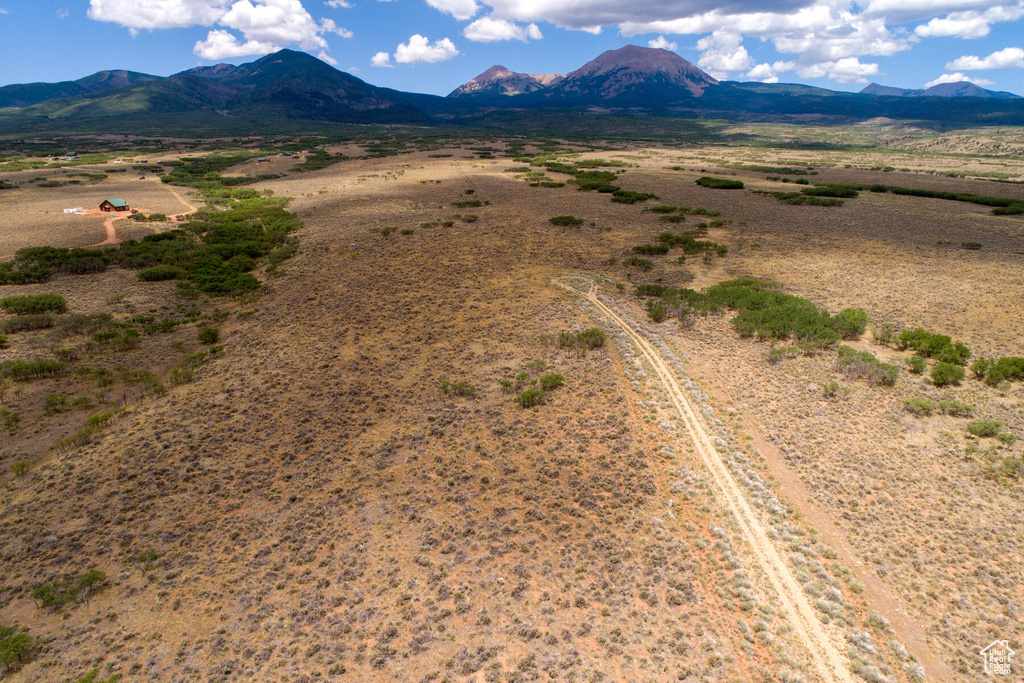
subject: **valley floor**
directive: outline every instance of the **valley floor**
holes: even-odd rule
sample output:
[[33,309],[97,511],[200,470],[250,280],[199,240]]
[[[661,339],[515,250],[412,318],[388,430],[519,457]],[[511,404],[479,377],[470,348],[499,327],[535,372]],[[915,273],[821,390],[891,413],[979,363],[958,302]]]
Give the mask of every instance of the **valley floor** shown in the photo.
[[[967,455],[966,418],[910,416],[902,408],[907,397],[960,398],[1011,433],[1024,434],[1024,394],[1019,383],[996,390],[972,379],[941,390],[904,371],[894,388],[871,387],[840,375],[829,353],[765,362],[768,344],[737,337],[725,315],[653,324],[632,292],[636,281],[700,287],[740,275],[770,278],[832,310],[858,305],[876,320],[952,334],[983,355],[1024,355],[1024,228],[1020,217],[992,217],[983,206],[864,194],[840,207],[787,206],[768,196],[698,188],[699,162],[677,151],[631,151],[621,185],[671,203],[722,212],[709,237],[730,247],[728,255],[708,261],[661,256],[649,273],[623,265],[635,244],[651,243],[667,225],[643,208],[567,187],[530,187],[501,160],[480,159],[458,148],[449,159],[418,153],[342,164],[257,185],[296,199],[290,208],[304,219],[299,251],[255,300],[233,304],[221,330],[225,353],[197,370],[195,381],[134,404],[90,445],[41,453],[24,476],[5,475],[0,517],[0,623],[28,626],[40,649],[10,681],[75,680],[93,668],[131,680],[588,681],[973,681],[981,678],[980,648],[1022,632],[1022,487],[986,477],[984,454]],[[110,585],[60,612],[36,608],[28,593],[41,582],[97,568],[107,573]],[[121,272],[62,278],[31,291],[87,291],[73,305],[100,307]],[[521,409],[504,383],[525,385],[555,371],[565,379],[537,408]],[[563,348],[558,335],[597,327],[608,334],[603,349]],[[870,344],[870,333],[855,344],[903,367],[908,353]],[[871,171],[834,168],[821,175],[835,181],[871,179]],[[991,190],[993,183],[926,177],[926,183]],[[468,397],[445,394],[442,382],[467,382],[477,389]],[[987,245],[978,253],[935,243],[976,239]],[[568,214],[585,219],[581,227],[553,226],[548,218]],[[846,390],[826,398],[821,384],[836,379]],[[771,185],[758,174],[746,174],[748,189]],[[151,562],[132,561],[150,550],[161,556]]]

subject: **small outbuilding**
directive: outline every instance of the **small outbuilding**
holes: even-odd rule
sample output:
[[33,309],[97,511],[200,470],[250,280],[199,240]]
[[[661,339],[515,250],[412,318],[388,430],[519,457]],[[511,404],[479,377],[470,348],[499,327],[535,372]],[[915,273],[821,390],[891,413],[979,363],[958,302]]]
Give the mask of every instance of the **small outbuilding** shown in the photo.
[[117,212],[130,211],[130,207],[125,200],[119,198],[105,199],[99,206],[99,210],[106,212]]

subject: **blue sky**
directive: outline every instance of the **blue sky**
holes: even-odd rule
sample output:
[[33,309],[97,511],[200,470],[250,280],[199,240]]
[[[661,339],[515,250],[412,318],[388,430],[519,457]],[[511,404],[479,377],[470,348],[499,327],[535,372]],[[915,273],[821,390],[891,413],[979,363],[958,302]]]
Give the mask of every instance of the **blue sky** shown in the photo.
[[241,63],[284,47],[304,50],[373,84],[409,91],[445,94],[496,63],[526,73],[568,73],[602,52],[629,44],[670,48],[718,78],[804,83],[842,90],[860,90],[866,82],[918,88],[937,82],[971,80],[985,87],[1024,95],[1024,0],[783,0],[768,4],[749,0],[363,0],[0,0],[0,84],[76,79],[102,69],[123,68],[165,76],[200,64]]

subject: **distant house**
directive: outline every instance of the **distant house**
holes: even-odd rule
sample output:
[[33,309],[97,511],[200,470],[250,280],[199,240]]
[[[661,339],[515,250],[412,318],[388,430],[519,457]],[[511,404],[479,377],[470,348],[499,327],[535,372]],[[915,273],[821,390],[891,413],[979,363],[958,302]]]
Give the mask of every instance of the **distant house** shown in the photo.
[[266,163],[270,161],[270,159],[266,157],[262,157],[257,159],[258,164],[259,163]]
[[129,211],[130,209],[129,205],[122,199],[118,198],[114,198],[112,199],[107,199],[102,202],[99,207],[103,212],[118,212]]

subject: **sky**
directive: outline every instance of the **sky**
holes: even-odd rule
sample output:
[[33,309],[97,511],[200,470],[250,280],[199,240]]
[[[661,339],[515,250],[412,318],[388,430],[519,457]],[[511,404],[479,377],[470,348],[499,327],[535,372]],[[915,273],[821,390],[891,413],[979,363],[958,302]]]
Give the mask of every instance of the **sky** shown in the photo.
[[969,80],[987,88],[1024,95],[1024,0],[747,0],[357,0],[0,0],[0,85],[23,82],[73,80],[104,69],[124,69],[165,76],[199,65],[247,62],[282,48],[303,50],[370,83],[406,91],[444,95],[496,63],[524,73],[568,73],[605,51],[629,44],[670,49],[721,80],[801,83],[854,92],[870,82],[919,89],[938,83]]

